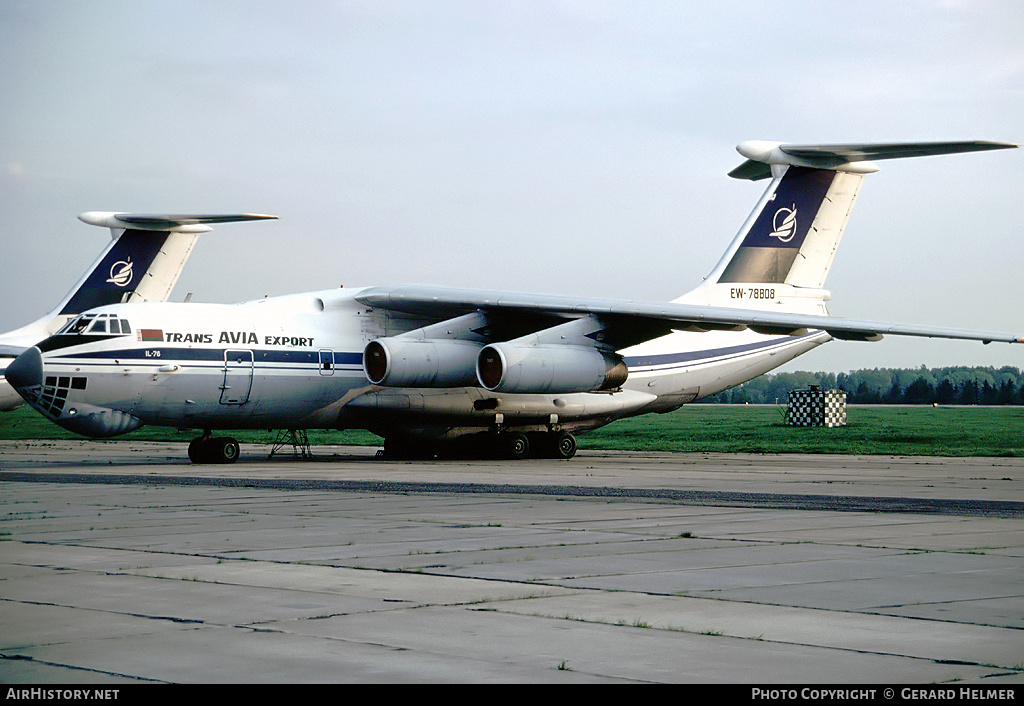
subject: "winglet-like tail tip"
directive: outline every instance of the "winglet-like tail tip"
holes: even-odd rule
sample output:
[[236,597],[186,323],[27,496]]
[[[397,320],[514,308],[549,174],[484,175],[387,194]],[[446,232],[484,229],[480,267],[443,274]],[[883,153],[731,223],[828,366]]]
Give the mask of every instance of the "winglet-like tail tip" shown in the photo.
[[78,218],[85,223],[108,228],[195,233],[213,230],[208,224],[258,220],[277,219],[274,215],[258,214],[150,214],[98,211],[91,211],[80,214]]
[[739,143],[735,149],[747,160],[728,174],[734,178],[756,180],[767,178],[772,175],[772,167],[785,165],[863,173],[869,173],[879,170],[870,161],[1002,149],[1019,148],[1017,143],[986,141],[887,143],[862,143],[805,145],[756,140]]

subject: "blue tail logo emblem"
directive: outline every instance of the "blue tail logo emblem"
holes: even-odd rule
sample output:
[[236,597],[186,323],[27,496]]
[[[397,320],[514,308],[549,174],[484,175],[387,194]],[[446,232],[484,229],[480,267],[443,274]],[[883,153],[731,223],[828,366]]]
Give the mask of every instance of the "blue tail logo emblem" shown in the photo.
[[118,261],[113,264],[110,271],[110,278],[106,281],[120,287],[125,287],[131,282],[133,275],[133,264],[129,258],[125,261]]
[[791,208],[783,207],[776,211],[773,220],[773,231],[769,233],[769,237],[775,237],[781,242],[786,243],[793,239],[796,232],[797,221],[796,219],[797,211],[795,202]]

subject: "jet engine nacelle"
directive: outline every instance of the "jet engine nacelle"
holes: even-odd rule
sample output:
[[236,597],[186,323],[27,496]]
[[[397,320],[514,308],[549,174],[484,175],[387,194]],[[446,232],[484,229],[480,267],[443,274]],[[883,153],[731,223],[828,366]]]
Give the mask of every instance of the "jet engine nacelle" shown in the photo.
[[616,389],[627,379],[628,370],[621,357],[591,347],[556,344],[551,345],[521,346],[508,342],[487,345],[481,349],[477,359],[476,370],[479,383],[489,391],[512,393],[566,393]]
[[366,347],[363,354],[363,366],[367,379],[373,384],[391,387],[452,387],[477,386],[475,363],[481,345],[471,341],[391,337],[372,340]]

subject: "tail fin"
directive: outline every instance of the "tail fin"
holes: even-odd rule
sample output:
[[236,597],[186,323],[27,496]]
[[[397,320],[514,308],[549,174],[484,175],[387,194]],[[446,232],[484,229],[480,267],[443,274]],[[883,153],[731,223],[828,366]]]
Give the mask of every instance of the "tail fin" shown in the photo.
[[178,279],[200,233],[212,230],[207,224],[273,218],[269,216],[250,214],[224,215],[160,215],[87,212],[78,217],[85,223],[110,227],[113,240],[87,273],[50,314],[73,315],[94,307],[121,302],[166,300]]
[[112,239],[84,275],[46,316],[20,329],[0,335],[0,349],[7,347],[30,346],[58,329],[69,317],[98,306],[128,301],[163,301],[167,299],[179,277],[200,233],[211,230],[210,223],[267,219],[275,217],[254,214],[216,215],[154,215],[101,212],[89,212],[78,216],[84,223],[111,228]]
[[756,180],[772,177],[770,185],[727,251],[700,287],[677,300],[715,305],[827,314],[825,304],[830,294],[823,288],[865,175],[879,169],[867,159],[875,160],[1017,147],[1010,143],[966,142],[826,145],[790,145],[756,141],[743,143],[736,148],[748,160],[729,174],[736,178]]
[[78,217],[90,225],[106,226],[111,229],[112,239],[94,263],[67,295],[45,316],[21,328],[0,335],[0,412],[16,409],[23,401],[6,381],[4,372],[10,359],[58,330],[70,317],[92,308],[113,303],[133,301],[165,301],[170,294],[191,252],[199,233],[211,230],[207,223],[215,223],[276,218],[272,216],[252,214],[220,215],[154,215],[87,212]]

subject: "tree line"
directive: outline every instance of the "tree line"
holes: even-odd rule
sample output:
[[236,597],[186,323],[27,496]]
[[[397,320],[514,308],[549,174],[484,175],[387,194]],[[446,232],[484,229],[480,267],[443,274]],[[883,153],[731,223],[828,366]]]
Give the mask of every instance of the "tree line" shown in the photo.
[[990,405],[1024,405],[1024,374],[1016,367],[965,367],[927,368],[923,365],[916,369],[894,369],[880,368],[860,370],[847,373],[805,372],[767,374],[707,398],[706,402],[741,404],[787,404],[789,391],[817,386],[823,389],[838,389],[847,392],[847,404]]

